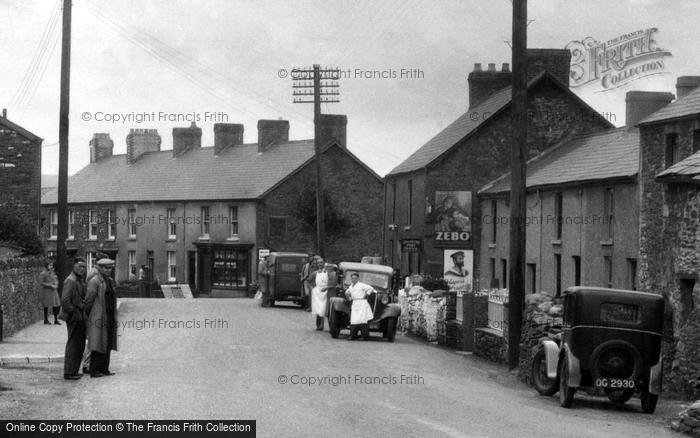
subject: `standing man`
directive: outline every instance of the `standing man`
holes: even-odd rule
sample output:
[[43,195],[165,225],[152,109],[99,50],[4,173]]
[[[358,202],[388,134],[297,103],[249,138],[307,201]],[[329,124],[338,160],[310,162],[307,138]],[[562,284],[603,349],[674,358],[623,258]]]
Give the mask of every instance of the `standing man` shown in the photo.
[[[96,263],[103,259],[108,259],[107,254],[101,252],[97,252],[95,256],[95,263],[92,267],[88,272],[85,279],[86,286],[90,281],[94,277],[100,274]],[[84,374],[89,373],[91,354],[91,352],[89,348],[86,343],[84,350],[82,364],[82,369]]]
[[304,298],[305,310],[310,311],[311,309],[311,293],[312,287],[309,281],[309,279],[314,261],[315,254],[309,253],[308,257],[308,261],[302,266],[302,270],[300,275],[301,279],[302,291],[302,295]]
[[259,290],[262,295],[262,307],[270,307],[269,286],[269,281],[270,269],[267,260],[269,256],[265,256],[260,259],[258,266],[258,280]]
[[90,372],[91,377],[99,377],[113,375],[109,368],[111,350],[117,350],[117,318],[115,285],[111,275],[114,264],[114,260],[106,258],[99,260],[96,264],[98,268],[99,274],[91,279],[87,286],[87,295],[85,301],[85,309],[89,313],[87,333],[88,339],[88,346],[91,351]]
[[86,329],[85,322],[86,316],[84,308],[86,260],[80,256],[74,259],[73,269],[70,275],[65,279],[63,287],[61,302],[62,307],[60,315],[60,318],[66,321],[68,336],[65,350],[64,367],[64,378],[70,380],[79,380],[82,376],[79,371],[83,353],[85,347]]
[[358,328],[360,329],[364,340],[369,340],[369,326],[368,322],[373,318],[373,312],[366,298],[371,294],[376,292],[371,286],[364,283],[359,282],[359,275],[356,271],[351,273],[351,283],[346,292],[346,298],[352,300],[350,322],[350,336],[349,340],[357,339]]

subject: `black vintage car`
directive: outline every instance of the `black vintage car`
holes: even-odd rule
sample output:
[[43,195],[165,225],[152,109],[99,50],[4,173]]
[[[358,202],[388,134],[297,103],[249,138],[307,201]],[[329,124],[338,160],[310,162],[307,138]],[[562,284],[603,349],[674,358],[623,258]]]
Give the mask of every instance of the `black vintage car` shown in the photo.
[[401,312],[401,308],[396,302],[394,282],[394,269],[388,266],[364,263],[340,262],[339,267],[338,287],[333,290],[329,290],[328,316],[330,333],[333,338],[338,338],[341,329],[349,329],[351,302],[345,298],[344,290],[350,285],[350,272],[358,272],[360,281],[373,287],[377,292],[370,295],[367,299],[373,311],[374,318],[369,323],[369,331],[379,331],[390,342],[394,342],[398,318]]
[[574,394],[578,389],[584,389],[595,395],[605,395],[615,403],[625,403],[636,393],[640,395],[642,410],[646,413],[654,413],[661,390],[662,371],[661,348],[664,302],[660,295],[634,291],[587,287],[571,287],[564,293],[563,329],[560,340],[546,339],[541,340],[541,349],[535,357],[532,370],[536,388],[543,395],[552,395],[559,390],[561,406],[568,408],[572,405]]
[[267,293],[263,294],[263,306],[268,307],[274,306],[276,301],[292,301],[299,304],[303,307],[305,303],[305,298],[302,294],[301,289],[302,287],[300,275],[303,265],[307,262],[308,258],[306,254],[289,252],[273,252],[269,254],[267,261],[269,268],[269,274],[267,280]]

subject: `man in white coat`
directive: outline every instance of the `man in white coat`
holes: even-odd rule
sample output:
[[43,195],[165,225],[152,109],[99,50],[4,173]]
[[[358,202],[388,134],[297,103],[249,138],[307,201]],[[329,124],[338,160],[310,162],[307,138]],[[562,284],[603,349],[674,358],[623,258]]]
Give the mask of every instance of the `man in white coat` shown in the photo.
[[359,275],[356,271],[351,274],[351,283],[346,292],[346,298],[352,301],[350,321],[350,336],[349,340],[357,339],[358,328],[360,329],[364,340],[369,340],[369,326],[368,322],[373,318],[373,312],[367,300],[368,296],[376,292],[371,286],[359,281]]

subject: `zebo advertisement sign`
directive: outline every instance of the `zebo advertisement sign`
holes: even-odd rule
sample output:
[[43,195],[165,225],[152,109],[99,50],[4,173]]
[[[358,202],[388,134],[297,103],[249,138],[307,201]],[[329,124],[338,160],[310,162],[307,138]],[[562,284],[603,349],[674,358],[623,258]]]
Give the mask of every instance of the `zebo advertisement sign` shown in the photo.
[[435,208],[430,207],[431,211],[430,218],[433,225],[434,233],[434,247],[467,247],[471,245],[472,229],[471,217],[472,209],[472,193],[469,191],[436,191],[435,196]]

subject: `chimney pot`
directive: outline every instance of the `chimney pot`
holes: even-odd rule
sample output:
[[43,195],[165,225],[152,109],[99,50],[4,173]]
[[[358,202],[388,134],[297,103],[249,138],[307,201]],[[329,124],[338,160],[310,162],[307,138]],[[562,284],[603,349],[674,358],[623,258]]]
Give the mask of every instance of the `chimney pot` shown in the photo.
[[488,71],[490,72],[494,72],[496,71],[495,64],[496,63],[489,63],[488,66]]
[[472,70],[476,72],[480,72],[482,71],[482,67],[481,63],[475,63],[474,66],[474,70]]
[[507,72],[511,71],[509,69],[509,63],[503,63],[502,66],[502,72]]

